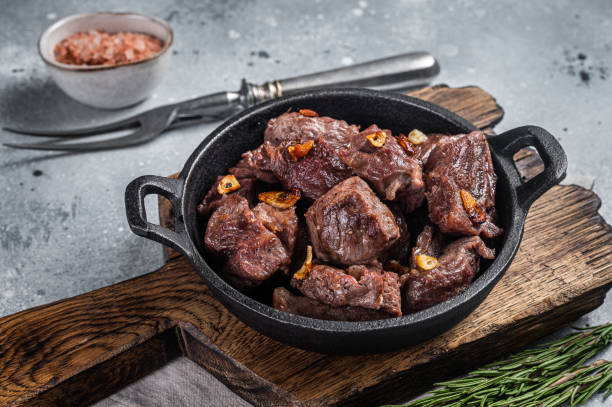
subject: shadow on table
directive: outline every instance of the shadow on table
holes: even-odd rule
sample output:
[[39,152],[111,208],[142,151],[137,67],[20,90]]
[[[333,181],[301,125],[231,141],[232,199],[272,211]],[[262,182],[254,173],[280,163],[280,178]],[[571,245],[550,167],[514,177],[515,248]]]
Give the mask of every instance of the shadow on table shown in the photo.
[[54,83],[50,77],[31,77],[16,81],[12,81],[0,91],[0,116],[9,119],[4,123],[0,123],[3,126],[38,128],[52,128],[73,127],[87,125],[94,121],[113,119],[131,109],[115,110],[102,110],[86,106],[70,98]]
[[[54,83],[50,77],[31,77],[13,81],[0,90],[0,117],[5,117],[6,122],[0,123],[0,127],[43,129],[49,130],[88,127],[117,120],[134,114],[138,110],[143,110],[143,103],[127,108],[115,110],[103,110],[86,106],[70,98]],[[42,152],[35,152],[36,156],[30,156],[1,164],[0,168],[5,168],[20,164],[31,163],[68,156],[77,153],[69,152]],[[23,135],[1,130],[0,135],[0,143],[9,142],[19,143],[23,142],[27,143],[45,140],[39,137]]]

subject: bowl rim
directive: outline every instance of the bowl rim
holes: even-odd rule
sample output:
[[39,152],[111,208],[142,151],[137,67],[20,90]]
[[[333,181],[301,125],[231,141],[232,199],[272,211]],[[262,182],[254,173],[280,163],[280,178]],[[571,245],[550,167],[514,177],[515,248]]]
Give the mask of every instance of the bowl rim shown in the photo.
[[[320,332],[352,334],[379,331],[392,331],[452,317],[459,310],[469,306],[471,312],[484,298],[478,299],[482,295],[486,296],[497,282],[505,273],[517,252],[522,236],[526,213],[520,210],[516,194],[511,191],[510,196],[511,223],[505,227],[502,244],[494,260],[479,275],[465,291],[429,308],[398,317],[368,321],[337,321],[317,319],[278,310],[269,305],[262,303],[239,291],[226,282],[207,262],[196,247],[194,239],[186,228],[185,232],[192,249],[191,255],[186,256],[207,285],[231,312],[236,312],[236,305],[266,320],[300,329],[316,330]],[[233,116],[213,130],[194,150],[186,162],[179,176],[182,181],[180,192],[181,208],[185,222],[190,215],[185,196],[194,176],[192,169],[201,159],[208,145],[212,144],[218,138],[272,106],[285,103],[297,104],[302,101],[315,97],[371,97],[403,104],[426,110],[439,118],[468,131],[479,130],[475,125],[456,114],[438,105],[406,95],[358,88],[330,88],[300,92],[258,104]],[[498,177],[509,178],[509,174],[498,162],[497,151],[490,147],[491,154]],[[245,316],[237,317],[246,323]]]
[[[105,71],[146,63],[156,59],[160,57],[170,49],[173,43],[174,35],[172,28],[167,22],[157,17],[140,13],[128,12],[95,12],[93,13],[85,13],[69,15],[57,21],[45,29],[41,34],[38,40],[37,47],[39,55],[45,64],[61,70],[75,72],[84,72]],[[50,59],[45,56],[42,49],[42,44],[43,40],[50,32],[71,21],[89,17],[99,16],[104,15],[116,17],[121,16],[134,16],[140,18],[146,19],[163,27],[167,32],[169,37],[168,41],[164,41],[164,45],[160,51],[144,59],[136,61],[122,63],[114,65],[74,65],[61,63],[54,59]]]

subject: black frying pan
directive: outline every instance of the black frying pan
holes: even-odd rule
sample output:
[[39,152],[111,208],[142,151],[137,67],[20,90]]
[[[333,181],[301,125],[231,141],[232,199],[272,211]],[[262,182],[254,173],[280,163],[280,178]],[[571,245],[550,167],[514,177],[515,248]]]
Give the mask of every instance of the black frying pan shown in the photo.
[[[223,280],[208,264],[203,242],[204,230],[197,218],[196,207],[218,176],[237,162],[244,151],[256,148],[262,141],[267,120],[290,109],[309,108],[319,113],[366,127],[373,123],[398,133],[417,128],[426,133],[433,132],[455,134],[477,130],[472,124],[441,107],[403,95],[358,89],[332,89],[306,92],[274,100],[251,108],[229,119],[209,135],[193,152],[177,179],[154,176],[141,176],[127,186],[125,197],[128,222],[134,233],[165,244],[183,253],[217,298],[242,321],[264,334],[287,344],[325,353],[359,353],[388,351],[421,342],[448,329],[464,318],[481,303],[509,266],[519,247],[527,212],[533,201],[563,178],[567,167],[566,155],[554,137],[542,128],[531,126],[520,127],[488,139],[498,180],[497,193],[497,206],[499,221],[505,232],[497,246],[497,256],[462,294],[423,311],[397,318],[365,322],[327,321],[298,316],[279,311],[237,291]],[[175,231],[150,223],[146,219],[144,199],[148,194],[159,194],[170,200],[174,209]],[[512,159],[514,153],[525,146],[534,146],[545,164],[544,171],[526,183],[522,181]]]

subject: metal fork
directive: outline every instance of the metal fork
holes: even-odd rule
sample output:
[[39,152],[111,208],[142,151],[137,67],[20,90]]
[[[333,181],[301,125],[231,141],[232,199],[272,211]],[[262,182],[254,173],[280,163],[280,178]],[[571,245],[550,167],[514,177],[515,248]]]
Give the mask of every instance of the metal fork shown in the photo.
[[[379,90],[403,89],[428,84],[439,72],[440,68],[435,58],[427,52],[414,52],[312,74],[268,82],[258,86],[243,79],[241,89],[236,92],[225,91],[155,108],[115,122],[94,127],[66,130],[38,130],[8,127],[3,130],[33,136],[56,137],[52,140],[28,144],[14,143],[3,143],[7,147],[38,150],[79,151],[91,151],[121,148],[145,143],[157,137],[165,130],[201,123],[218,121],[255,104],[308,89],[330,87],[366,87]],[[133,129],[132,133],[122,136],[98,141],[82,142],[69,142],[75,139],[88,137],[108,135],[118,131]]]

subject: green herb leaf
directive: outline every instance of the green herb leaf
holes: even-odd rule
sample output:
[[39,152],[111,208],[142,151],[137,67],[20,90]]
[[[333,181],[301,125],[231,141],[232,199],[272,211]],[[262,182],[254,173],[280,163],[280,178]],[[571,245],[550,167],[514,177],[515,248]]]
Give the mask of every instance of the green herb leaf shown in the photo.
[[[504,360],[492,363],[470,373],[466,377],[435,384],[441,387],[431,392],[429,396],[409,403],[406,407],[436,407],[440,406],[453,407],[519,407],[560,406],[569,402],[571,407],[581,405],[596,394],[605,392],[604,399],[612,394],[612,362],[600,360],[584,364],[603,350],[612,340],[612,322],[592,328],[578,328],[578,332],[561,339],[520,352]],[[383,407],[399,407],[387,405]]]

